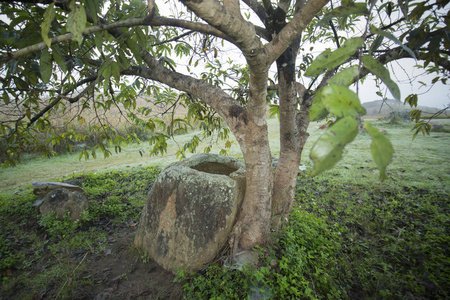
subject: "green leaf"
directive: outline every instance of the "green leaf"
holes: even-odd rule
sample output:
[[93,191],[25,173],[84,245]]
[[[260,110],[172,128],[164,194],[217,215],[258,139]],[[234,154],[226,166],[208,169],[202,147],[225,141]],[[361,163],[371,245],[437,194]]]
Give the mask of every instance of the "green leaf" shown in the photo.
[[51,38],[47,37],[50,30],[51,24],[55,16],[55,12],[54,3],[51,3],[46,9],[43,16],[44,21],[42,22],[41,27],[41,33],[43,40],[48,47],[52,46],[51,45]]
[[99,5],[98,0],[89,0],[85,2],[86,4],[87,9],[89,12],[95,24],[96,22],[97,24],[98,17],[97,19],[97,14],[99,10]]
[[404,104],[408,103],[410,106],[411,107],[417,107],[418,103],[418,95],[416,94],[411,94],[407,96],[404,101]]
[[310,109],[309,118],[311,122],[315,121],[319,121],[323,119],[328,116],[329,112],[325,107],[322,100],[322,97],[319,95],[321,90],[319,90]]
[[73,0],[69,6],[71,10],[68,16],[68,18],[66,26],[67,31],[72,33],[72,39],[78,42],[79,45],[81,45],[83,39],[82,34],[86,26],[86,16],[84,8],[80,5],[76,5],[74,0]]
[[126,69],[130,67],[130,62],[128,58],[126,56],[123,50],[121,49],[118,50],[119,55],[117,56],[116,56],[119,62],[122,67],[122,68]]
[[376,165],[380,171],[380,179],[383,180],[387,178],[386,173],[386,169],[389,163],[393,162],[392,161],[394,150],[392,145],[389,139],[384,136],[380,131],[373,127],[370,123],[366,122],[365,124],[365,128],[372,137],[371,149],[371,153]]
[[330,85],[323,88],[317,93],[316,98],[320,98],[320,100],[323,104],[327,111],[333,114],[338,118],[345,117],[357,117],[360,111],[361,105],[357,94],[350,90],[348,87],[339,85]]
[[40,68],[41,78],[42,80],[45,84],[49,82],[52,72],[52,56],[49,52],[47,48],[46,48],[42,50],[40,58]]
[[370,55],[373,55],[373,52],[377,50],[381,45],[382,42],[384,38],[382,35],[378,35],[377,37],[372,44],[370,49],[369,52]]
[[104,37],[103,32],[97,32],[94,37],[94,41],[97,48],[99,52],[102,52],[103,42]]
[[142,61],[142,58],[140,54],[140,50],[137,44],[132,40],[129,39],[126,41],[127,45],[131,51],[134,55],[136,60],[141,61]]
[[415,130],[415,132],[412,139],[413,141],[417,136],[419,132],[422,132],[424,136],[425,136],[430,134],[431,126],[429,123],[423,122],[419,122],[410,130],[413,131]]
[[415,8],[413,10],[408,17],[410,19],[417,22],[422,16],[431,6],[425,5],[427,2],[428,1],[424,1],[417,3]]
[[311,151],[310,157],[314,163],[314,168],[311,174],[311,177],[317,175],[333,167],[341,158],[344,147],[349,143],[354,140],[358,132],[358,121],[351,117],[346,117],[337,121],[331,126],[328,129],[315,143]]
[[400,100],[401,97],[400,90],[397,85],[390,77],[389,71],[379,62],[374,58],[370,56],[363,56],[362,59],[365,68],[366,67],[373,74],[377,76],[385,83],[396,100]]
[[2,97],[3,99],[4,104],[7,105],[10,103],[10,98],[8,93],[3,93]]
[[99,80],[101,75],[104,79],[103,88],[104,86],[104,92],[106,95],[109,88],[110,80],[110,78],[112,74],[112,63],[108,61],[106,61],[102,66],[99,71],[99,76],[98,78]]
[[327,49],[318,56],[311,64],[307,69],[304,75],[310,77],[315,77],[321,74],[326,70],[332,69],[338,66],[346,61],[355,53],[358,48],[362,47],[363,43],[363,39],[358,37],[347,40],[340,48],[339,48],[332,52],[330,49]]
[[111,67],[112,75],[117,83],[119,83],[120,79],[120,67],[118,63],[114,61],[111,63]]
[[347,17],[351,15],[365,15],[369,13],[366,3],[355,3],[352,1],[342,6],[338,7],[325,15],[316,25],[317,26],[323,25],[328,23],[332,18],[337,17]]
[[279,111],[279,105],[275,104],[271,104],[269,110],[268,109],[269,117],[272,118],[275,116],[277,116],[279,121],[280,116]]
[[381,36],[383,36],[391,40],[400,46],[407,52],[409,53],[412,58],[416,59],[415,53],[408,47],[405,45],[397,38],[389,32],[381,30],[376,27],[372,25],[370,25],[370,31],[375,34],[377,34]]
[[61,70],[65,73],[67,72],[67,67],[63,57],[60,52],[59,46],[58,45],[54,45],[56,46],[52,47],[52,54],[55,61],[58,65]]
[[400,7],[403,14],[406,20],[407,18],[408,20],[409,3],[409,1],[405,0],[398,0],[398,4]]
[[410,116],[410,120],[416,122],[414,123],[418,123],[420,121],[422,110],[418,109],[414,109],[409,112]]
[[359,74],[357,66],[351,66],[341,71],[333,76],[328,82],[331,86],[331,84],[335,84],[345,86],[347,87],[351,85],[354,81],[354,80],[358,75]]

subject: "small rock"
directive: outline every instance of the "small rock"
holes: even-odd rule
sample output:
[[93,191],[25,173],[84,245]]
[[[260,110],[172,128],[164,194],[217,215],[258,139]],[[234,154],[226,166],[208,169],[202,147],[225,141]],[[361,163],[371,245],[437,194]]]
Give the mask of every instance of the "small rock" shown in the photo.
[[434,122],[430,122],[429,124],[431,127],[430,131],[431,130],[433,132],[439,132],[443,131],[444,127],[444,125],[440,123]]
[[256,251],[245,251],[237,253],[234,259],[234,263],[238,266],[242,266],[246,265],[253,266],[257,266],[259,262],[259,253]]
[[68,210],[72,219],[76,220],[80,219],[83,211],[87,210],[89,205],[88,200],[83,193],[79,191],[62,188],[59,188],[52,191],[45,195],[39,209],[42,215],[46,215],[54,211],[58,216],[63,217],[66,210]]
[[42,198],[46,195],[51,191],[60,188],[64,188],[68,190],[72,190],[84,193],[84,191],[81,187],[74,185],[66,183],[58,182],[43,182],[37,181],[32,183],[33,187],[33,193],[38,196]]

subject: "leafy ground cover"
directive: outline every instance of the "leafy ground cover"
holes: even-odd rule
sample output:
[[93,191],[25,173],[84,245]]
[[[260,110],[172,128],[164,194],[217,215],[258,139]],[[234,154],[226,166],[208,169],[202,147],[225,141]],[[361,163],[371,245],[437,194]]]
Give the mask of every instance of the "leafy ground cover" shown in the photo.
[[65,182],[77,184],[83,187],[90,202],[89,209],[79,222],[75,222],[68,218],[60,219],[51,214],[42,217],[32,205],[36,199],[30,188],[19,192],[2,194],[0,200],[0,269],[2,273],[0,294],[2,299],[91,299],[97,297],[101,299],[116,298],[126,298],[131,295],[146,298],[170,298],[180,290],[172,289],[173,275],[163,270],[132,246],[136,226],[147,195],[160,169],[156,167],[133,168],[128,171],[115,171],[97,174],[89,173],[72,177]]
[[371,186],[345,182],[328,176],[312,178],[301,174],[297,189],[297,202],[287,227],[274,240],[271,249],[261,252],[262,268],[240,270],[212,267],[200,276],[185,280],[184,286],[189,298],[208,298],[224,295],[228,298],[245,299],[250,295],[278,299],[449,299],[450,262],[448,247],[450,243],[449,232],[449,203],[448,194],[402,186]]
[[[184,297],[188,299],[244,299],[248,297],[270,299],[448,299],[450,292],[447,283],[450,279],[449,230],[449,193],[450,171],[448,164],[450,141],[448,133],[433,133],[428,137],[419,136],[412,143],[408,125],[395,125],[379,122],[376,126],[386,131],[397,152],[393,163],[388,170],[388,179],[382,183],[377,179],[378,174],[367,150],[369,137],[362,134],[348,148],[344,158],[334,169],[312,179],[304,172],[299,173],[296,202],[288,224],[281,233],[275,234],[269,247],[257,249],[260,254],[260,266],[252,268],[226,265],[212,266],[196,274],[181,274],[176,278],[156,265],[152,260],[133,246],[134,234],[145,199],[160,169],[151,165],[104,172],[77,174],[63,179],[82,186],[91,202],[90,208],[79,223],[66,218],[62,220],[52,215],[42,217],[32,205],[36,199],[29,187],[5,191],[0,194],[0,299],[109,299],[175,299]],[[313,143],[320,129],[313,126],[308,147]],[[308,159],[304,159],[304,165],[310,167]]]

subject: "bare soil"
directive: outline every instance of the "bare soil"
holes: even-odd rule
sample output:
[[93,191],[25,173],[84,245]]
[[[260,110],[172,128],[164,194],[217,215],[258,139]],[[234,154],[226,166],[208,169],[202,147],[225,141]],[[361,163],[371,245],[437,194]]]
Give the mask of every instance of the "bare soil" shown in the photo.
[[[25,268],[9,270],[8,276],[26,276],[30,282],[36,277],[44,274],[63,261],[72,267],[69,277],[65,276],[55,279],[50,277],[45,291],[38,292],[30,285],[22,283],[16,283],[14,287],[0,293],[0,300],[27,299],[39,300],[44,299],[93,299],[97,300],[116,299],[182,299],[181,285],[174,283],[175,276],[161,267],[155,262],[149,259],[144,260],[133,245],[136,227],[124,226],[112,226],[106,223],[98,225],[109,232],[107,249],[102,253],[94,253],[90,251],[80,250],[74,251],[61,258],[55,259],[45,248],[41,249],[44,253],[40,262],[46,261],[45,266],[37,261]],[[27,227],[38,229],[37,223],[33,220],[31,225],[29,221]],[[38,234],[41,239],[45,234],[41,235],[38,230]]]
[[79,299],[181,299],[181,289],[179,285],[173,282],[174,276],[173,274],[165,270],[152,260],[145,262],[133,249],[133,241],[136,229],[135,227],[129,227],[121,230],[115,234],[116,238],[111,238],[111,247],[102,255],[87,256],[86,271],[80,276],[92,276],[94,281],[94,285],[85,289],[80,287]]

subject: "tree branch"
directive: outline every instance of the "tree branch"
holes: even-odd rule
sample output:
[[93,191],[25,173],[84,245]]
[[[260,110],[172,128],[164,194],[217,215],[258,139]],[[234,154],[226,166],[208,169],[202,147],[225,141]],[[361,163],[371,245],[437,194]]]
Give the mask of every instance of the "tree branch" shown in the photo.
[[185,20],[180,19],[170,18],[155,16],[153,19],[149,20],[149,25],[154,26],[172,26],[186,29],[206,34],[213,35],[231,42],[230,38],[226,34],[219,30],[207,24],[197,22],[193,22]]
[[[213,35],[223,39],[231,41],[224,33],[206,24],[201,23],[169,18],[154,16],[156,17],[132,18],[126,20],[108,24],[104,24],[88,27],[83,31],[83,35],[87,35],[98,32],[107,30],[108,31],[122,27],[147,26],[173,26],[187,29]],[[4,63],[8,61],[13,60],[44,49],[48,46],[43,42],[17,50],[17,51],[1,55],[0,58],[0,63]],[[72,33],[67,33],[62,35],[52,38],[52,44],[58,43],[67,42],[72,40]],[[261,32],[262,35],[267,35],[263,32]]]
[[266,12],[263,6],[256,0],[243,0],[244,3],[255,12],[258,17],[267,28],[267,21],[268,17]]
[[[88,35],[96,32],[113,29],[121,27],[130,27],[142,25],[148,25],[148,20],[145,18],[131,18],[129,19],[109,24],[105,24],[94,26],[88,27],[83,31],[83,35]],[[37,44],[29,46],[11,53],[5,54],[0,57],[0,63],[2,63],[19,58],[20,57],[39,51],[49,47],[43,42]],[[68,33],[52,38],[52,44],[70,41],[72,38],[72,33]]]
[[88,87],[87,87],[75,97],[73,98],[69,98],[65,96],[73,90],[66,92],[65,95],[58,95],[50,104],[45,107],[31,118],[29,122],[27,124],[26,128],[29,128],[35,122],[51,109],[63,99],[67,99],[70,103],[74,103],[78,101],[91,89],[95,86],[95,82],[91,82]]
[[264,47],[266,52],[268,55],[268,59],[270,63],[276,60],[292,43],[303,31],[311,21],[318,12],[327,4],[329,0],[311,0],[306,2],[306,3],[300,11],[294,15],[294,17],[280,32],[271,42]]
[[153,57],[147,51],[141,51],[142,58],[151,70],[151,74],[147,72],[143,74],[137,69],[125,71],[129,75],[138,75],[167,85],[180,91],[183,91],[195,97],[200,99],[219,113],[229,123],[232,113],[231,114],[233,107],[239,106],[235,100],[221,89],[210,84],[202,80],[176,72],[164,67],[163,63]]
[[335,41],[338,49],[339,48],[340,48],[339,36],[338,35],[335,27],[331,19],[329,22],[329,23],[334,35]]
[[229,11],[217,0],[206,0],[199,2],[192,0],[182,0],[182,2],[198,16],[212,26],[225,34],[230,38],[229,41],[234,44],[240,49],[241,49],[246,57],[251,52],[262,47],[260,40],[256,34],[256,30],[254,25],[244,20],[240,14],[236,15]]

